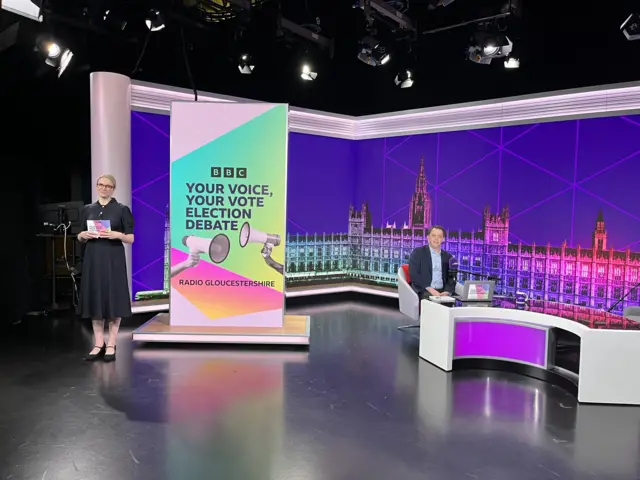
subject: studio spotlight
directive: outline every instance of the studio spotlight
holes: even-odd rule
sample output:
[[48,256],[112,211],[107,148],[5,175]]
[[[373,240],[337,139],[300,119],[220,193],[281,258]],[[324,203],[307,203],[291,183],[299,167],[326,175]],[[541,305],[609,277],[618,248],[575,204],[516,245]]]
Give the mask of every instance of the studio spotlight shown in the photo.
[[475,36],[475,43],[468,48],[468,59],[476,63],[489,65],[494,58],[500,58],[508,56],[513,51],[513,44],[509,38],[502,34],[492,34],[485,32],[477,32]]
[[395,85],[403,89],[412,87],[414,80],[412,74],[410,70],[403,70],[397,74],[394,80]]
[[510,57],[504,61],[504,65],[506,69],[518,69],[520,65],[520,61],[519,59],[514,57]]
[[46,64],[51,67],[57,69],[59,78],[63,74],[68,67],[73,57],[73,52],[68,48],[66,48],[54,40],[39,41],[38,48],[43,56]]
[[47,57],[53,59],[59,57],[62,51],[60,46],[56,43],[55,42],[51,42],[45,45],[45,50]]
[[145,19],[145,23],[148,29],[152,32],[160,31],[165,28],[165,24],[161,13],[157,10],[151,10]]
[[379,41],[372,37],[364,37],[360,43],[360,51],[358,54],[358,59],[364,63],[371,66],[380,66],[384,65],[390,61],[391,57],[384,46]]
[[307,81],[312,81],[316,79],[318,75],[317,72],[312,71],[312,70],[309,64],[303,64],[302,68],[301,75],[302,80]]
[[242,54],[239,59],[238,68],[241,74],[247,74],[247,75],[252,73],[255,67],[252,60],[251,56],[247,54]]
[[632,41],[635,40],[640,40],[640,15],[634,13],[629,16],[621,26],[621,30],[627,39]]

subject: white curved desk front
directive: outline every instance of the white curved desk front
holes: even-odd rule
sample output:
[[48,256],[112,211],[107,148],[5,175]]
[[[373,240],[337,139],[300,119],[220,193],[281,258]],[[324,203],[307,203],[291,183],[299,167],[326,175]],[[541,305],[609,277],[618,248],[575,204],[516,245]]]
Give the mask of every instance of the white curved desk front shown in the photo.
[[640,376],[637,372],[640,365],[640,330],[600,329],[590,327],[569,319],[534,311],[478,306],[450,307],[427,300],[421,301],[419,354],[421,358],[446,371],[452,371],[453,359],[464,358],[491,359],[518,363],[543,369],[553,369],[553,348],[551,344],[551,329],[557,328],[577,335],[581,341],[578,380],[578,402],[590,403],[640,405]]

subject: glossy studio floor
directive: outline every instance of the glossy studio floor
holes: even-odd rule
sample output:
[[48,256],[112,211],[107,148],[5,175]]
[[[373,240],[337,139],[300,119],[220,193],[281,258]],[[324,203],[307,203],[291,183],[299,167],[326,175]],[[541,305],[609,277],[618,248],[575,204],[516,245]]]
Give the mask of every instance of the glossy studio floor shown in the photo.
[[417,339],[396,329],[407,321],[393,308],[345,302],[330,305],[292,308],[289,312],[312,314],[311,345],[308,351],[223,348],[136,347],[130,343],[131,330],[149,317],[132,318],[121,332],[117,361],[112,364],[87,364],[81,360],[91,344],[89,327],[71,319],[33,318],[13,326],[0,341],[0,479],[50,480],[203,479],[237,480],[529,480],[586,479],[631,480],[640,478],[640,408],[579,405],[572,396],[545,383],[512,374],[482,371],[462,371],[449,375],[418,359]]

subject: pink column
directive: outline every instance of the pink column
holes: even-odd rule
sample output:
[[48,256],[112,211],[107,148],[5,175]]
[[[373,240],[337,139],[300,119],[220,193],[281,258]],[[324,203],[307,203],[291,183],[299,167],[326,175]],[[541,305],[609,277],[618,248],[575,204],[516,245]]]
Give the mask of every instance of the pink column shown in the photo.
[[[95,72],[90,75],[91,138],[91,174],[93,183],[102,174],[113,174],[117,181],[117,188],[114,196],[118,201],[131,207],[132,200],[131,185],[131,133],[130,78],[119,74],[107,72]],[[131,245],[125,245],[129,282],[129,288],[131,293]],[[93,201],[97,200],[97,195],[94,188],[93,193]]]

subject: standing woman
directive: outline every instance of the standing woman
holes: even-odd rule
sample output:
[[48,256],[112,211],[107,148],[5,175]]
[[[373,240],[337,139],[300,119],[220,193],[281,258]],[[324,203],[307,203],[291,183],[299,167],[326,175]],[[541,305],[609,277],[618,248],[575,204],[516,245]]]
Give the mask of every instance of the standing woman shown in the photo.
[[[117,335],[122,317],[131,316],[131,303],[125,257],[124,243],[132,244],[134,240],[133,228],[134,221],[130,207],[119,203],[112,196],[116,188],[116,180],[113,175],[105,174],[98,178],[96,187],[98,195],[98,201],[84,207],[80,217],[82,232],[77,236],[80,242],[85,243],[82,271],[80,302],[80,313],[83,318],[91,318],[94,335],[94,347],[86,358],[87,361],[94,361],[102,357],[107,362],[115,360]],[[98,233],[88,232],[87,220],[109,220],[111,231]],[[106,342],[104,336],[104,320],[108,322],[108,338]]]

